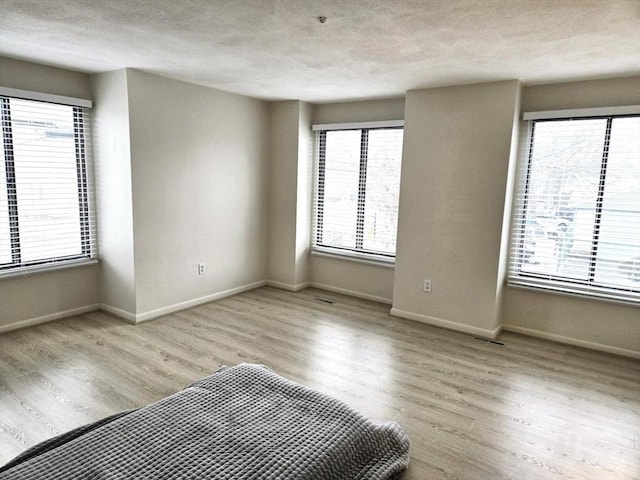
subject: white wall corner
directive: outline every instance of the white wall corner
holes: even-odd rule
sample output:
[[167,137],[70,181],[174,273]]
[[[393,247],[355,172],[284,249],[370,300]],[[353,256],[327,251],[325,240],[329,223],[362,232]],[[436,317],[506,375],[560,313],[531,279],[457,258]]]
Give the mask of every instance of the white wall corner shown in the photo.
[[276,288],[292,292],[297,292],[307,288],[311,286],[311,282],[304,282],[297,284],[291,284],[270,280],[269,279],[266,283],[267,286]]
[[312,211],[314,154],[315,136],[311,130],[313,107],[310,103],[298,102],[298,139],[297,146],[298,154],[295,204],[296,209],[294,277],[294,284],[308,283],[310,277],[310,249],[312,230]]
[[132,324],[136,324],[136,314],[124,310],[114,306],[103,303],[99,305],[99,309],[119,318],[124,320]]
[[472,326],[465,324],[420,314],[403,310],[392,308],[390,313],[393,316],[416,321],[430,325],[486,338],[492,339],[496,339],[502,330],[502,326],[500,325],[491,330]]
[[203,304],[211,302],[259,288],[264,286],[268,283],[264,280],[255,282],[212,294],[167,306],[141,313],[135,315],[134,323],[140,323],[156,319],[160,317],[168,315],[172,313],[194,307]]
[[506,185],[504,202],[500,249],[498,263],[495,306],[496,316],[496,325],[501,326],[503,319],[503,297],[508,271],[511,224],[513,213],[514,194],[521,136],[520,127],[522,86],[518,81],[514,107],[508,165],[506,176]]

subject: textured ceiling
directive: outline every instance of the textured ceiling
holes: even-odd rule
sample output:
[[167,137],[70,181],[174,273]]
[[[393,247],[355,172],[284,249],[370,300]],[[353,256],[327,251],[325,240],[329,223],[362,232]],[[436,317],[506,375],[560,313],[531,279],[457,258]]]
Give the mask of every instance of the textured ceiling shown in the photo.
[[[99,72],[129,67],[176,79],[264,99],[297,99],[320,102],[396,96],[417,88],[518,78],[528,84],[640,74],[640,0],[225,0],[0,0],[0,55],[87,72]],[[326,23],[320,23],[316,17],[327,16]]]

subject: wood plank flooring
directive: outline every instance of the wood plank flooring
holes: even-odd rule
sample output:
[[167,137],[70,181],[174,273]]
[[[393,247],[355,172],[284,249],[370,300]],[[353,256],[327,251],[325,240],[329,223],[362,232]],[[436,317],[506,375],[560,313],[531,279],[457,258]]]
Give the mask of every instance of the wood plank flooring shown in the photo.
[[[98,311],[0,336],[0,465],[38,441],[107,415],[153,402],[216,370],[221,364],[262,363],[286,377],[339,398],[371,418],[398,421],[410,435],[412,463],[403,479],[640,479],[640,362],[509,333],[501,335],[502,346],[475,340],[470,336],[388,316],[389,306],[313,289],[295,293],[265,287],[134,326]],[[316,297],[334,300],[333,304],[318,301]]]

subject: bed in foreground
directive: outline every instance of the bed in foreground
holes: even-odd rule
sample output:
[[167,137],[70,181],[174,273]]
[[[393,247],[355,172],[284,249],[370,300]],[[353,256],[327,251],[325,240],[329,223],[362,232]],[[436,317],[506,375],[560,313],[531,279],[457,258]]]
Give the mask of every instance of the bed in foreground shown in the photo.
[[51,439],[33,447],[0,469],[0,480],[68,480],[163,479],[311,479],[336,480],[397,478],[407,468],[409,460],[409,439],[396,422],[373,422],[335,399],[290,381],[259,365],[242,364],[231,368],[226,367],[174,394],[146,407],[118,414]]

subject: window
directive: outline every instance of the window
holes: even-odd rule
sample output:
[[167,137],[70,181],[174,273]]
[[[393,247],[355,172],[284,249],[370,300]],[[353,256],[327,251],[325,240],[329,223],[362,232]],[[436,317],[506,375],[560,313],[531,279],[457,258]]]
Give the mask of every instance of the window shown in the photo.
[[313,245],[315,250],[354,256],[359,256],[380,261],[393,262],[395,255],[403,132],[402,122],[359,124],[355,126],[313,126],[317,131],[317,166],[315,198],[315,227]]
[[528,286],[640,304],[640,115],[629,114],[530,120],[529,135],[519,190],[516,199],[509,278],[510,284]]
[[88,109],[84,107],[0,95],[0,112],[2,127],[2,142],[0,146],[0,276],[64,263],[77,262],[95,257],[95,240],[93,213],[91,206],[89,128]]

